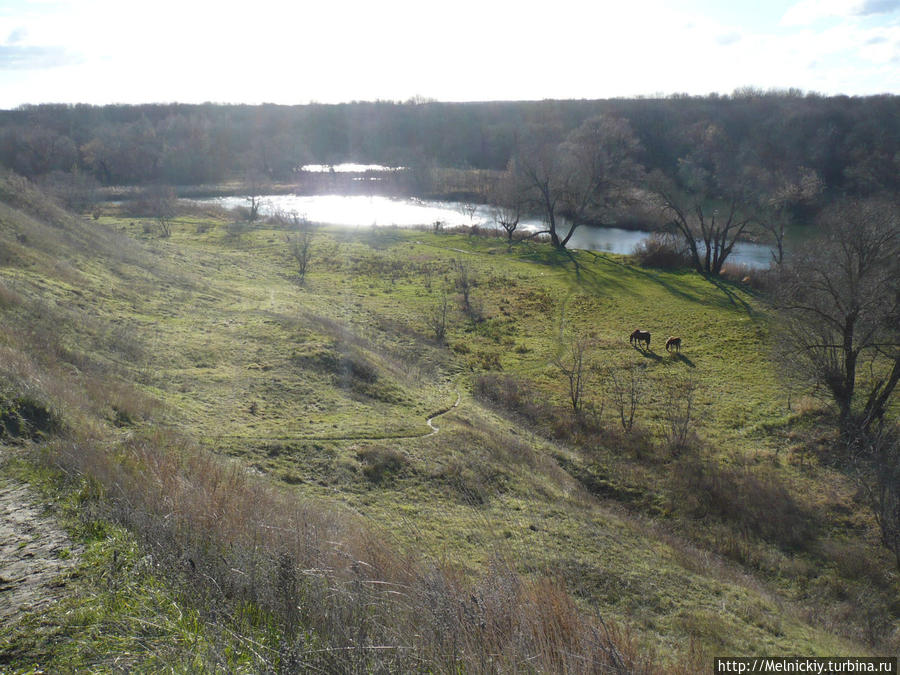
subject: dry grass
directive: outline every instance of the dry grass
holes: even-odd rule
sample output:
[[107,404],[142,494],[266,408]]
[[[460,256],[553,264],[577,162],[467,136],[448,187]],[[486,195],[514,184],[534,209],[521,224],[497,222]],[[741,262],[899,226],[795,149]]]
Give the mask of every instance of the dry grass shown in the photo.
[[[297,500],[233,463],[225,463],[175,436],[161,433],[108,447],[100,443],[60,440],[47,447],[44,457],[72,474],[89,476],[104,500],[92,503],[139,535],[167,576],[178,578],[202,606],[237,615],[254,606],[278,618],[281,645],[270,656],[272,668],[289,662],[302,669],[323,669],[329,672],[394,672],[416,670],[444,672],[654,672],[627,635],[583,615],[560,583],[546,577],[524,578],[503,562],[497,562],[474,581],[447,565],[398,554],[385,535],[352,514]],[[315,648],[310,647],[309,634],[316,635]]]

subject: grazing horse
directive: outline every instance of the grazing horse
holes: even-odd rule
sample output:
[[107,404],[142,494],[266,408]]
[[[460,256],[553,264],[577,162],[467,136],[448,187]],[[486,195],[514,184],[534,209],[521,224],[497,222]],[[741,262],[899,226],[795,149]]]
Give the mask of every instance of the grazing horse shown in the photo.
[[676,352],[680,352],[681,342],[681,337],[669,337],[666,342],[665,346],[668,353],[673,346]]
[[650,347],[651,335],[649,331],[636,330],[630,335],[629,340],[631,344],[636,344],[640,347],[641,343],[645,343],[648,350]]

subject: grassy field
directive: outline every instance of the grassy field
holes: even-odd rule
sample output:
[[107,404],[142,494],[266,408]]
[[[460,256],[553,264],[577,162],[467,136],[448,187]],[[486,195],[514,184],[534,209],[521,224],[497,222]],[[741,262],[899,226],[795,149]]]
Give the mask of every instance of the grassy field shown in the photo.
[[[236,234],[223,213],[185,212],[174,221],[170,238],[158,238],[152,220],[124,217],[110,208],[94,223],[52,209],[37,193],[6,179],[0,206],[0,402],[21,418],[24,400],[37,403],[53,422],[26,439],[7,430],[4,472],[45,484],[43,466],[72,465],[53,458],[70,437],[105,447],[125,465],[138,462],[123,449],[142,442],[177,455],[186,444],[241,469],[283,498],[303,500],[324,514],[342,514],[394,553],[448,569],[465,586],[502,567],[527,580],[550,579],[567,593],[579,615],[615,624],[633,653],[689,670],[717,654],[896,654],[900,646],[896,576],[852,480],[822,454],[830,433],[822,403],[785,387],[770,359],[768,306],[747,287],[690,273],[643,269],[625,257],[577,252],[570,258],[545,244],[422,230],[317,228],[313,237],[311,269],[301,284],[281,225],[260,223]],[[110,632],[135,630],[105,613],[144,617],[159,612],[160,633],[234,655],[228,668],[255,667],[245,642],[214,638],[202,608],[178,609],[180,596],[160,599],[164,570],[148,570],[131,596],[141,611],[124,601],[74,623],[61,619],[77,599],[59,605],[60,632],[77,630],[97,661],[109,665],[117,652],[149,671],[163,661],[190,668],[156,643],[112,639]],[[146,545],[121,507],[101,517],[126,527],[71,528],[89,541],[81,584],[98,584],[113,537],[130,551]],[[28,616],[0,630],[0,666],[25,670],[51,653]],[[586,340],[584,415],[572,416],[567,381],[557,365],[576,337]],[[610,375],[634,372],[641,395],[630,433],[620,426]],[[689,444],[675,450],[665,436],[690,391]],[[447,335],[437,341],[430,320],[447,298]],[[651,350],[632,347],[627,337],[636,327],[652,331]],[[249,639],[266,643],[266,621],[243,621]],[[458,288],[461,268],[471,281],[471,307],[465,313]],[[667,335],[683,337],[680,355],[664,351]],[[72,654],[56,664],[77,670]]]

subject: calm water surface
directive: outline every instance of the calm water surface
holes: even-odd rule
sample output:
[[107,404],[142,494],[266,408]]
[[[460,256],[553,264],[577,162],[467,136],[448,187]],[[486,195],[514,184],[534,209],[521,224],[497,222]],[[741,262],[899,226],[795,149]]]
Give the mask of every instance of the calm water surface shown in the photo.
[[[387,226],[408,227],[433,224],[439,221],[447,227],[477,225],[485,227],[496,227],[488,207],[479,206],[472,215],[464,211],[460,203],[374,196],[315,195],[307,196],[284,195],[264,196],[263,215],[278,211],[295,212],[313,222],[349,227]],[[592,227],[582,226],[577,229],[569,243],[570,248],[625,254],[632,253],[636,245],[648,237],[648,232],[606,227]],[[768,267],[771,260],[768,246],[739,242],[728,260],[755,268]],[[245,197],[223,197],[201,201],[231,208],[248,205]],[[545,228],[541,220],[525,220],[519,226],[529,232]]]

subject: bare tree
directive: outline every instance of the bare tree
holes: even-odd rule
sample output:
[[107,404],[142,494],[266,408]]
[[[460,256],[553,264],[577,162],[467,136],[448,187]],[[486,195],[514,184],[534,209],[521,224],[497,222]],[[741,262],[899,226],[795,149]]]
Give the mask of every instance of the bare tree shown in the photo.
[[528,190],[528,204],[545,218],[552,244],[558,248],[565,248],[577,228],[589,218],[597,218],[612,201],[622,197],[625,187],[640,174],[640,168],[634,158],[640,145],[626,120],[602,116],[589,119],[558,143],[552,131],[540,128],[520,149],[516,164],[522,183]]
[[151,215],[155,219],[160,236],[166,238],[171,235],[171,224],[176,214],[177,208],[177,196],[173,187],[164,185],[156,185],[147,188],[144,192],[142,198]]
[[642,401],[646,390],[646,385],[643,368],[636,365],[631,365],[624,368],[610,368],[607,373],[608,391],[611,396],[614,405],[618,413],[623,430],[628,433],[632,430],[637,409]]
[[846,432],[869,429],[874,422],[882,418],[900,377],[900,207],[891,199],[846,200],[832,208],[821,221],[822,237],[799,249],[782,271],[776,302],[782,317],[780,350],[795,374],[825,388],[838,408],[841,428]]
[[264,172],[260,170],[249,170],[245,177],[247,193],[245,200],[248,204],[247,211],[247,221],[251,223],[255,222],[259,217],[259,213],[265,202],[262,196],[268,183]]
[[753,223],[753,218],[741,210],[742,202],[738,194],[733,194],[720,201],[698,193],[693,194],[681,191],[670,182],[663,178],[661,182],[657,180],[655,189],[661,200],[663,210],[670,216],[672,225],[682,236],[695,269],[702,274],[718,275],[737,242]]
[[526,193],[519,176],[516,171],[514,162],[511,162],[507,169],[497,182],[492,190],[490,211],[494,222],[506,232],[508,243],[511,247],[513,236],[518,227],[526,206]]
[[288,246],[289,255],[296,261],[299,283],[304,283],[311,259],[311,246],[314,234],[312,226],[305,217],[301,217],[294,211],[289,216],[291,231],[285,234],[285,241]]
[[573,412],[577,418],[581,416],[584,402],[583,398],[588,373],[585,360],[590,344],[589,340],[582,336],[576,336],[571,338],[559,352],[553,357],[553,363],[560,371],[568,382],[568,393]]
[[663,405],[663,434],[669,448],[673,454],[678,454],[687,449],[694,421],[694,399],[698,384],[692,377],[673,379],[666,384]]
[[783,265],[785,254],[784,247],[786,228],[793,214],[806,210],[818,197],[824,189],[824,182],[814,170],[799,166],[790,178],[779,173],[774,179],[776,184],[771,189],[772,194],[768,201],[768,215],[760,221],[762,228],[772,236],[773,248],[771,255],[776,266]]
[[457,207],[458,211],[469,219],[470,225],[474,223],[474,217],[478,209],[478,203],[473,200],[465,200],[458,202]]
[[438,301],[425,316],[425,322],[432,332],[435,338],[435,340],[442,343],[445,339],[446,333],[449,305],[446,293],[444,291]]
[[737,243],[756,222],[755,214],[760,182],[765,180],[758,168],[733,145],[721,129],[712,124],[702,123],[692,128],[693,151],[680,159],[674,179],[657,172],[651,177],[650,186],[657,196],[663,215],[669,218],[670,225],[682,236],[688,248],[695,269],[702,274],[718,275]]
[[466,316],[474,320],[476,316],[472,301],[471,294],[477,283],[476,274],[467,261],[460,259],[455,259],[452,264],[454,276],[453,283],[460,296],[463,311]]
[[896,427],[886,427],[868,435],[867,450],[872,460],[872,468],[866,485],[870,500],[869,502],[880,530],[882,543],[894,556],[898,570],[900,570],[900,440],[900,433]]

